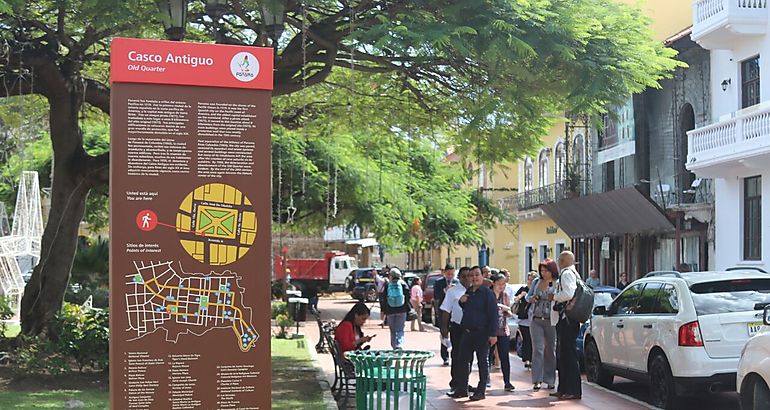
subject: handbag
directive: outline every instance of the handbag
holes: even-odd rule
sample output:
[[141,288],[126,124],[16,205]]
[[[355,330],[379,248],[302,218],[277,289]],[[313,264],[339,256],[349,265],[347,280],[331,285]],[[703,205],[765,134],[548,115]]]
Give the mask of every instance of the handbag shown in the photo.
[[565,314],[569,320],[579,322],[585,322],[591,317],[594,301],[594,294],[593,289],[589,287],[575,271],[569,271],[576,276],[576,288],[574,296],[570,301],[566,303],[565,310]]
[[412,321],[418,319],[418,316],[416,310],[412,307],[411,302],[407,299],[406,304],[409,308],[408,312],[407,313],[407,321]]

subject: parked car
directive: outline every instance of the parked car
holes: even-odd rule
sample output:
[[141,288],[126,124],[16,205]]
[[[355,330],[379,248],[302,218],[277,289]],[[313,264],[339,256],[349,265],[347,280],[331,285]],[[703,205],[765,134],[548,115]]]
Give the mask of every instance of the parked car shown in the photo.
[[755,308],[756,303],[770,303],[770,275],[755,271],[736,271],[680,273],[676,272],[652,272],[626,287],[608,307],[597,306],[584,339],[585,363],[588,380],[609,387],[616,375],[649,384],[650,404],[667,409],[675,408],[682,396],[707,391],[735,391],[738,365],[742,349],[750,337],[759,331]]
[[765,306],[762,316],[764,325],[757,335],[753,336],[744,347],[738,366],[736,384],[740,399],[741,410],[764,410],[770,408],[770,362],[770,306]]
[[353,299],[357,299],[360,301],[373,302],[378,299],[376,288],[375,276],[378,272],[376,268],[370,267],[365,268],[359,268],[352,272],[353,287],[350,293]]
[[[444,276],[440,270],[428,272],[422,283],[423,291],[423,322],[438,324],[438,318],[437,311],[440,306],[433,306],[433,287],[436,281]],[[434,318],[436,319],[434,323]]]
[[[608,308],[614,299],[622,290],[612,286],[598,286],[593,289],[595,297],[593,307],[602,306]],[[576,342],[578,356],[581,369],[584,369],[584,353],[583,349],[585,333],[589,327],[590,323],[590,319],[581,325]]]

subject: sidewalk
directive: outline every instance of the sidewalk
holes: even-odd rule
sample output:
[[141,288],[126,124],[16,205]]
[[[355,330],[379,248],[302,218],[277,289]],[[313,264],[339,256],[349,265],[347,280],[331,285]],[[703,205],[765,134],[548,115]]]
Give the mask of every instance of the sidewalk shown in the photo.
[[[517,389],[512,393],[504,392],[501,370],[492,370],[492,387],[487,390],[487,398],[479,402],[470,402],[466,399],[456,400],[447,397],[444,393],[448,390],[449,374],[449,367],[443,366],[439,353],[440,342],[438,332],[435,327],[428,325],[425,332],[411,332],[408,322],[406,328],[406,349],[424,350],[433,351],[437,355],[426,364],[425,371],[428,380],[427,409],[523,408],[535,409],[552,408],[561,410],[576,409],[646,409],[651,407],[598,387],[583,383],[583,399],[579,401],[557,401],[547,395],[551,392],[545,389],[538,392],[533,391],[529,371],[525,370],[519,358],[511,355],[511,381]],[[366,335],[377,334],[371,344],[373,349],[390,349],[388,328],[380,329],[379,309],[375,308],[364,329]],[[355,303],[351,298],[337,300],[321,300],[319,307],[323,320],[333,319],[339,321]],[[319,361],[329,381],[333,381],[334,373],[333,363],[330,354],[319,354]],[[306,322],[303,331],[313,344],[318,340],[318,328],[314,322]],[[471,385],[479,379],[475,370],[471,377]]]

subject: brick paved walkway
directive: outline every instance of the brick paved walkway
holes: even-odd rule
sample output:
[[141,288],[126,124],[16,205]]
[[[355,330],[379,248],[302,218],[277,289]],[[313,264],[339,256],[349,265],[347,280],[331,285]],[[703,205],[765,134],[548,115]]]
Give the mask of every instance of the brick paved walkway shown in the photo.
[[[501,370],[493,370],[492,388],[487,390],[487,398],[483,401],[472,403],[466,399],[454,400],[444,395],[448,388],[449,374],[449,367],[443,366],[438,352],[440,344],[437,330],[431,326],[427,326],[427,332],[410,332],[408,322],[406,328],[406,349],[431,350],[437,355],[427,363],[425,369],[428,380],[428,409],[522,408],[536,409],[551,408],[560,410],[583,409],[646,409],[647,405],[594,386],[583,383],[583,399],[579,401],[557,401],[548,396],[549,391],[544,389],[539,392],[533,392],[529,371],[525,370],[519,358],[512,355],[511,361],[512,367],[511,380],[517,390],[512,393],[504,392]],[[378,335],[371,343],[373,349],[390,349],[388,328],[380,329],[379,309],[375,309],[370,319],[365,326],[364,333]],[[322,318],[340,320],[354,304],[350,298],[336,300],[322,300],[319,306]],[[318,359],[330,383],[333,379],[334,373],[332,360],[330,354],[321,354]],[[302,331],[314,344],[318,339],[318,330],[315,322],[307,322]],[[478,380],[476,371],[471,377],[472,383]]]

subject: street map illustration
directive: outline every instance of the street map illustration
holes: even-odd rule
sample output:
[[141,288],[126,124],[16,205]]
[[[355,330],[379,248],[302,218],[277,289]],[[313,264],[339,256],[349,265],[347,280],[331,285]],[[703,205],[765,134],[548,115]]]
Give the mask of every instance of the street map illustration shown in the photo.
[[128,289],[126,297],[129,331],[136,332],[136,337],[129,340],[139,339],[160,329],[165,332],[167,341],[176,343],[180,334],[191,334],[199,336],[213,329],[231,329],[241,351],[248,352],[259,338],[251,322],[251,308],[245,308],[243,302],[243,290],[238,284],[240,276],[227,270],[221,274],[185,274],[179,266],[176,272],[174,268],[174,261],[152,263],[134,262],[136,272],[126,275]]
[[257,226],[256,214],[249,199],[239,190],[232,186],[220,183],[201,185],[183,199],[176,217],[176,227],[181,244],[187,253],[200,262],[212,266],[223,266],[234,262],[246,254],[256,238]]

